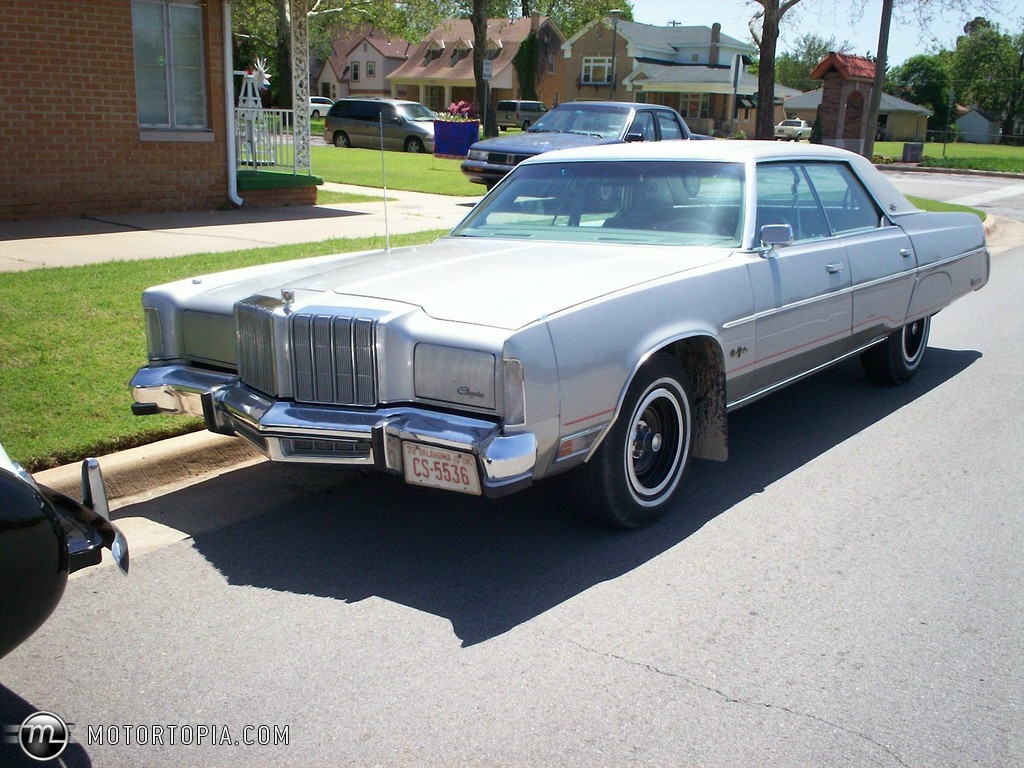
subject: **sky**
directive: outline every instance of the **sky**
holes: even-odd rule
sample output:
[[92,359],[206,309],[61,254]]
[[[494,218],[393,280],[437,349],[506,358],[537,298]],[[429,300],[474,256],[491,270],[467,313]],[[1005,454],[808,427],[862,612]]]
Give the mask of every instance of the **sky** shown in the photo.
[[[779,53],[789,51],[802,34],[814,33],[826,39],[833,36],[838,44],[847,41],[851,44],[850,52],[862,55],[876,53],[881,15],[881,0],[802,0],[784,16],[780,28]],[[919,53],[933,53],[940,47],[953,48],[965,22],[977,15],[985,16],[1010,32],[1020,32],[1020,19],[1024,13],[1019,7],[1019,0],[992,0],[1002,11],[998,13],[986,12],[980,4],[967,3],[971,11],[967,20],[944,8],[952,5],[944,0],[930,0],[936,10],[934,23],[922,33],[914,16],[900,13],[898,0],[890,31],[887,64],[894,66]],[[747,22],[760,6],[752,0],[632,0],[634,21],[659,26],[676,21],[688,26],[710,26],[716,21],[722,24],[722,33],[744,41],[750,40]]]

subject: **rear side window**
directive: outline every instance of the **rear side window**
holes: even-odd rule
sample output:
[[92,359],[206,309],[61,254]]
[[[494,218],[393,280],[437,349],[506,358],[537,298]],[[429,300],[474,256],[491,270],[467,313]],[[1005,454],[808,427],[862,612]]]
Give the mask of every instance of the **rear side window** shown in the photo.
[[514,102],[508,101],[500,101],[496,107],[496,111],[510,111],[514,110]]
[[859,180],[847,165],[838,163],[806,164],[806,169],[821,202],[830,227],[835,235],[860,230],[877,228],[881,221],[881,213]]
[[657,120],[660,128],[662,140],[676,140],[685,138],[678,122],[673,115],[663,112],[657,112]]

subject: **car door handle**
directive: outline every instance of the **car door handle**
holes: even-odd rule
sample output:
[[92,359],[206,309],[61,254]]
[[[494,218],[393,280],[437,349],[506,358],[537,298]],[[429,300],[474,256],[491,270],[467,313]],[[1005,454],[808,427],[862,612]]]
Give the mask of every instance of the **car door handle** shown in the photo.
[[843,271],[843,263],[832,263],[827,265],[827,271],[831,274],[837,274]]
[[909,248],[901,248],[899,252],[902,257],[907,258],[913,255],[913,250]]

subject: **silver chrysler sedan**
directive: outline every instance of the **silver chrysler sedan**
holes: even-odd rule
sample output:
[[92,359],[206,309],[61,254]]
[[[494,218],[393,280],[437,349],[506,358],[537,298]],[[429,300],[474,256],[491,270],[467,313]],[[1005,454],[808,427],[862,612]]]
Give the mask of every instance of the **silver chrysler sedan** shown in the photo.
[[225,272],[150,288],[143,294],[150,358],[131,381],[135,413],[200,414],[211,431],[244,437],[274,461],[357,465],[397,474],[410,484],[496,497],[569,470],[586,509],[612,525],[637,528],[661,517],[677,498],[690,458],[727,459],[727,413],[847,357],[858,355],[869,380],[890,385],[908,381],[923,363],[932,315],[989,280],[989,257],[980,220],[972,214],[920,212],[862,157],[829,147],[736,141],[622,144],[546,153],[520,164],[448,235],[427,246],[321,257]]

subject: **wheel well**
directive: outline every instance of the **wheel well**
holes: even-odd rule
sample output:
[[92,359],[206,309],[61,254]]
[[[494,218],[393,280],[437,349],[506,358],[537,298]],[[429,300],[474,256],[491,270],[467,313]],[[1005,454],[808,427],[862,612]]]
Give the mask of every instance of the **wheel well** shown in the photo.
[[724,356],[717,342],[709,336],[695,336],[676,341],[657,351],[668,353],[678,360],[689,377],[694,397],[694,426],[693,455],[698,458],[725,461],[728,454],[728,432],[726,402],[726,386]]

